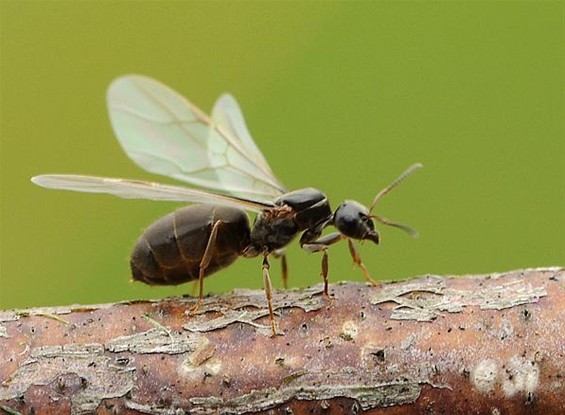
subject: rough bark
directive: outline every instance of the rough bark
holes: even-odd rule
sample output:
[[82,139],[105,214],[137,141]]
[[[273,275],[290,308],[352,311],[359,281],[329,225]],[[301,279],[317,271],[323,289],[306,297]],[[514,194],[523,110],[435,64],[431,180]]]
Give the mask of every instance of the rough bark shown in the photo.
[[322,295],[321,285],[302,290],[275,291],[273,299],[281,336],[271,337],[263,291],[237,291],[224,295],[207,297],[196,315],[187,312],[195,304],[192,298],[171,298],[155,301],[136,301],[102,305],[41,308],[0,312],[0,413],[67,414],[184,414],[249,413],[284,414],[565,414],[565,272],[563,267],[515,271],[501,274],[450,278],[431,275],[375,287],[351,283],[331,285],[331,302]]

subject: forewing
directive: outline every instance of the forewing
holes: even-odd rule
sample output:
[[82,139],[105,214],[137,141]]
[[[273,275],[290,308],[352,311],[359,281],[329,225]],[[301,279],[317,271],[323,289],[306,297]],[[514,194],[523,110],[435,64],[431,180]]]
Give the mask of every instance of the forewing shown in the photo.
[[[284,192],[284,188],[274,176],[270,168],[250,136],[237,105],[222,105],[222,97],[217,111],[218,121],[214,121],[194,105],[168,87],[152,79],[136,75],[129,75],[117,79],[111,85],[108,92],[108,105],[111,122],[117,137],[125,152],[134,162],[145,170],[167,176],[199,186],[226,192],[238,197],[270,200]],[[243,138],[237,135],[244,132]]]
[[276,178],[262,153],[252,138],[250,134],[244,119],[243,114],[235,98],[229,94],[223,94],[216,102],[212,111],[212,119],[218,126],[224,130],[226,135],[240,141],[242,146],[248,149],[247,156],[252,160],[255,165],[260,167],[262,171],[267,172],[279,185],[281,190],[286,191],[283,186]]
[[32,178],[32,183],[46,188],[61,189],[83,192],[109,194],[128,199],[142,199],[185,202],[217,204],[235,207],[258,212],[273,206],[272,204],[253,201],[225,195],[221,195],[185,187],[133,180],[79,175],[40,175]]

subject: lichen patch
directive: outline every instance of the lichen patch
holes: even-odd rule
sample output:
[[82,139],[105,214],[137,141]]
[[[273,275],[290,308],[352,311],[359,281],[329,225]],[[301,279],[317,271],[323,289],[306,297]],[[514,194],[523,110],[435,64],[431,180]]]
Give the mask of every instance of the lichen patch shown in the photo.
[[472,371],[471,378],[473,384],[478,391],[484,394],[492,393],[498,385],[501,387],[503,392],[506,397],[510,398],[518,394],[531,394],[535,392],[539,384],[539,375],[540,371],[538,363],[534,360],[528,359],[522,356],[514,356],[507,361],[501,363],[491,359],[481,360]]
[[495,360],[491,359],[485,359],[478,362],[478,363],[474,368],[471,373],[471,380],[476,389],[480,392],[486,394],[493,392],[495,387],[499,368],[498,364]]
[[507,362],[502,380],[502,390],[508,398],[520,393],[533,393],[537,389],[539,382],[539,367],[537,363],[521,356],[515,356]]
[[340,335],[340,337],[348,341],[353,340],[357,337],[359,331],[357,326],[354,321],[348,320],[343,323],[342,328]]

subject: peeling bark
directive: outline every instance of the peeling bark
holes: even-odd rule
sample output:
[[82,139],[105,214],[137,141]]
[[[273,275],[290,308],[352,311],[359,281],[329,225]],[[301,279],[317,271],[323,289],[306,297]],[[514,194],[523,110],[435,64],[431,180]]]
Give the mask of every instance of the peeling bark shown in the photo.
[[0,412],[35,414],[208,414],[249,413],[282,414],[563,414],[565,410],[565,274],[564,268],[543,268],[480,276],[451,278],[428,276],[374,287],[352,283],[331,285],[332,301],[323,298],[321,285],[302,290],[274,291],[273,302],[282,336],[271,337],[264,292],[239,290],[225,295],[207,297],[196,315],[189,314],[194,298],[171,298],[155,301],[136,301],[113,304],[0,311]]

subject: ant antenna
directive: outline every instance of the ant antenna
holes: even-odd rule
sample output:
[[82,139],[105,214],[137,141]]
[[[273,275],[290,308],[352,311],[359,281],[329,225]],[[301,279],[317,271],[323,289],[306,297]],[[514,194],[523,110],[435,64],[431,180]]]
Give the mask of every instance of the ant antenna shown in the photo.
[[[379,192],[375,197],[369,209],[370,214],[374,208],[379,200],[405,180],[408,176],[412,175],[415,171],[424,166],[420,163],[415,163],[408,168],[390,184]],[[376,215],[371,215],[371,217],[375,219],[379,222],[385,225],[390,226],[396,227],[408,233],[413,237],[418,237],[418,232],[408,226],[390,221],[386,218]]]

